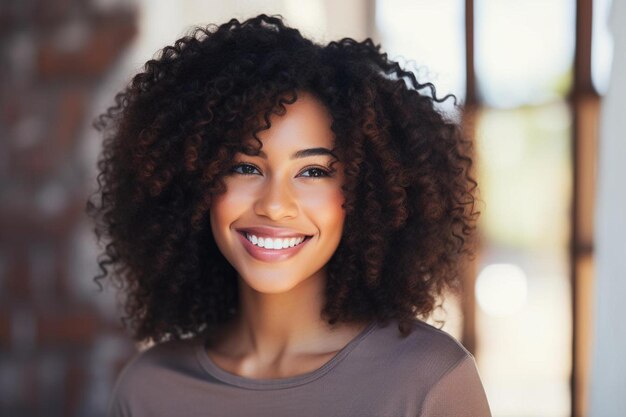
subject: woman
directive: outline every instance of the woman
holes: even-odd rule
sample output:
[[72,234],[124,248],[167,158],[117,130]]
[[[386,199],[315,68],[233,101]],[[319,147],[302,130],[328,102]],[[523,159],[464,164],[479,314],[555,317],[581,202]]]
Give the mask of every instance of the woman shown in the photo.
[[[261,16],[202,29],[166,48],[158,59],[149,61],[98,124],[107,133],[99,166],[100,203],[88,203],[89,213],[97,220],[96,235],[108,239],[97,283],[108,274],[126,292],[125,319],[137,340],[156,343],[131,361],[118,378],[108,412],[113,416],[490,416],[490,412],[472,355],[454,338],[420,320],[434,311],[436,297],[447,287],[456,288],[458,256],[466,252],[477,213],[473,211],[475,182],[470,176],[469,143],[460,136],[459,128],[436,112],[433,86],[419,83],[368,40],[360,43],[348,38],[322,46],[303,38],[297,30],[286,27],[279,17]],[[426,88],[432,95],[418,93]]]

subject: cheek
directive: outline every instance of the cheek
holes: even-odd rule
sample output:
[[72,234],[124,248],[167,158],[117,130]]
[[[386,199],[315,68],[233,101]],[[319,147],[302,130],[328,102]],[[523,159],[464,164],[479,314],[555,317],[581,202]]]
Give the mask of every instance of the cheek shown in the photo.
[[218,234],[229,227],[232,222],[237,218],[243,208],[248,204],[249,194],[237,192],[233,192],[230,188],[227,192],[213,198],[210,208],[210,219],[211,225],[214,235]]
[[310,192],[303,195],[300,199],[302,206],[317,222],[320,226],[333,227],[342,227],[345,216],[345,210],[341,207],[345,200],[341,190],[336,187],[317,189],[316,192]]
[[249,203],[253,194],[253,188],[239,185],[240,184],[230,184],[226,182],[227,189],[225,193],[215,197],[211,205],[211,211],[217,213],[221,216],[232,216],[232,214],[238,212]]

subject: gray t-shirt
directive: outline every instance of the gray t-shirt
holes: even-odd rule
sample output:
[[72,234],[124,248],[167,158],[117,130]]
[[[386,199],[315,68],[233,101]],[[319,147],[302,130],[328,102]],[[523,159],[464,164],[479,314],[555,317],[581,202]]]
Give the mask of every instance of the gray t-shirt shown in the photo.
[[253,379],[233,374],[218,367],[206,353],[204,341],[199,338],[161,343],[135,356],[126,366],[117,380],[110,403],[109,416],[155,417],[164,416],[206,417],[210,416],[327,417],[333,416],[366,417],[490,417],[491,413],[473,356],[457,341],[446,333],[421,321],[415,321],[413,333],[402,339],[395,321],[384,327],[374,322],[353,339],[329,361],[316,370],[292,377],[276,379]]

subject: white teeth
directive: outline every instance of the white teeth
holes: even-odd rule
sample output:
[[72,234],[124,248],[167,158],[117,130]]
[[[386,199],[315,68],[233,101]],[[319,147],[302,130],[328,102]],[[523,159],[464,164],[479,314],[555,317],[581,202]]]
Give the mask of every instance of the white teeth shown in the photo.
[[246,233],[246,238],[255,245],[263,248],[270,249],[278,250],[296,246],[304,241],[305,237],[279,238],[259,237]]

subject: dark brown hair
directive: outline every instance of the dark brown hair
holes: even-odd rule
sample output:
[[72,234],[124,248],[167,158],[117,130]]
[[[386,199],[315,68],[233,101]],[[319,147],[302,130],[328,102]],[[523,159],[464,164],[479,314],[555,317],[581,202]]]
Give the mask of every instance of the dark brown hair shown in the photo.
[[202,28],[164,48],[157,59],[150,60],[96,124],[105,137],[99,162],[98,189],[87,203],[87,212],[95,221],[97,238],[107,242],[98,262],[103,272],[94,278],[98,284],[107,276],[126,294],[124,323],[132,328],[135,339],[160,341],[197,334],[227,321],[238,309],[236,272],[219,251],[212,235],[208,215],[212,197],[226,190],[222,180],[232,167],[232,160],[247,133],[270,128],[269,115],[285,113],[285,104],[295,101],[299,92],[309,91],[329,109],[338,152],[345,168],[345,222],[343,238],[328,265],[328,277],[323,314],[328,322],[398,319],[401,332],[406,335],[415,317],[427,317],[436,306],[436,300],[446,287],[458,289],[459,262],[462,254],[471,254],[470,240],[478,213],[474,211],[476,182],[471,178],[470,142],[464,139],[457,124],[445,118],[436,108],[437,99],[431,83],[420,84],[412,72],[404,70],[369,39],[360,42],[347,38],[321,46],[303,37],[298,30],[286,26],[280,17],[261,15],[243,22],[234,19],[224,25]]

